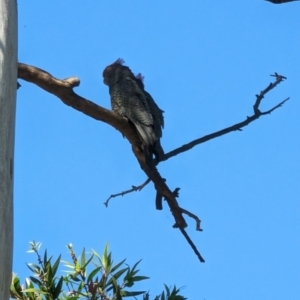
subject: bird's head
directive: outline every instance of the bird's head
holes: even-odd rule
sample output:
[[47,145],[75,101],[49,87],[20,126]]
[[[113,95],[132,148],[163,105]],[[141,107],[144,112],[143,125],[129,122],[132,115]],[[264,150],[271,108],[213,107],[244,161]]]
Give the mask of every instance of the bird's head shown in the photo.
[[107,66],[104,70],[102,76],[103,74],[103,80],[104,84],[108,85],[108,86],[118,81],[118,77],[121,75],[124,61],[123,59],[119,58],[113,63]]

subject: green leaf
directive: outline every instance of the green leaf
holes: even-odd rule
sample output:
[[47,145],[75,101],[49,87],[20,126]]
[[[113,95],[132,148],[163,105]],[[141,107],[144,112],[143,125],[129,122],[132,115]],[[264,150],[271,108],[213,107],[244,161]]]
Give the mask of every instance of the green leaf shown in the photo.
[[26,277],[25,282],[26,288],[34,288],[33,283],[27,278]]
[[32,264],[26,264],[29,269],[34,273],[39,274],[39,273],[41,269],[38,265]]
[[95,275],[102,269],[102,267],[98,267],[96,268],[92,271],[91,272],[88,276],[87,278],[87,282],[90,282]]
[[102,265],[107,276],[108,276],[109,272],[110,273],[112,265],[111,254],[112,253],[108,253],[108,244],[106,244],[102,258],[103,259],[100,259]]
[[60,294],[62,290],[63,280],[65,278],[61,277],[56,286],[54,290],[53,295],[54,299],[58,298],[58,297]]
[[91,256],[85,264],[84,265],[83,264],[81,268],[85,270],[86,266],[91,262],[94,256],[93,253]]
[[105,270],[107,269],[108,259],[108,253],[107,255],[108,251],[108,245],[106,244],[103,255],[101,261],[102,264]]
[[116,300],[122,300],[120,287],[118,286],[117,282],[114,277],[112,277],[113,279],[113,284],[114,296]]
[[93,249],[92,250],[93,254],[98,258],[101,263],[101,258],[99,254]]
[[78,286],[77,292],[80,292],[80,294],[85,285],[85,282],[81,281],[79,285]]
[[132,292],[124,290],[121,290],[121,296],[126,297],[132,297],[140,295],[145,293],[145,291],[140,291]]
[[[140,260],[136,263],[135,264],[132,269],[132,272],[134,272],[136,267],[137,267],[137,266],[142,260],[143,259]],[[138,272],[137,270],[136,272]]]
[[78,260],[75,265],[75,270],[76,272],[80,272],[81,271],[80,266]]
[[114,274],[112,275],[115,279],[119,279],[119,277],[123,275],[128,269],[129,268],[125,268],[121,270],[120,270]]
[[46,261],[45,269],[46,271],[44,275],[45,276],[48,278],[46,280],[50,286],[51,284],[54,280],[53,272],[52,271],[52,267],[49,261],[47,263]]
[[30,293],[35,293],[42,294],[46,295],[50,293],[42,291],[41,290],[32,288],[27,288],[29,289],[24,289],[23,292]]
[[26,252],[38,252],[42,244],[41,242],[37,242],[31,241],[33,242],[29,242],[31,249],[28,251]]
[[85,248],[83,248],[80,260],[80,264],[83,269],[83,265],[84,266],[86,261],[85,252]]
[[12,282],[11,286],[15,289],[18,289],[20,286],[20,280],[14,273],[12,276]]
[[[140,276],[135,276],[138,272],[140,270],[135,270],[137,266],[141,261],[140,259],[137,263],[136,262],[132,269],[129,268],[128,272],[127,273],[124,278],[124,280],[126,284],[127,287],[132,287],[134,284],[134,277],[140,278]],[[142,278],[143,278],[143,276],[141,276]],[[144,279],[142,279],[140,279],[142,280]]]
[[170,293],[170,291],[169,287],[165,284],[164,285],[167,293],[167,297],[169,297]]
[[29,277],[31,281],[39,286],[42,285],[42,282],[38,279],[35,277],[31,276]]
[[56,261],[53,265],[52,267],[53,277],[54,277],[56,273],[61,259],[61,255],[60,254]]
[[69,268],[75,269],[74,263],[71,263],[67,261],[61,260],[61,262],[65,264],[63,265]]
[[47,248],[44,253],[44,265],[47,261]]
[[76,273],[74,274],[69,274],[69,276],[73,281],[77,282],[82,281],[78,278],[77,277],[78,274]]
[[[13,274],[12,277],[12,282],[10,287],[10,291],[11,297],[16,298],[23,298],[22,293],[22,289],[20,283],[20,279],[15,275],[17,274]],[[16,297],[13,297],[14,296]]]
[[[35,294],[36,293],[25,293],[22,295],[25,295],[26,298],[25,299],[28,300],[37,300],[37,298]],[[23,296],[22,299],[24,299],[23,297],[25,296]]]
[[[143,300],[149,300],[149,292],[148,292],[143,296]],[[156,298],[153,300],[156,300],[157,296]]]
[[119,263],[112,267],[111,272],[113,272],[119,268],[126,260],[125,258],[124,260],[123,260]]
[[[128,268],[128,267],[126,268],[121,270],[116,273],[117,274],[112,275],[112,277],[107,281],[106,286],[107,287],[113,283],[113,280],[115,280],[119,278]],[[107,291],[109,291],[113,288],[108,288]]]
[[[164,284],[166,292],[166,299],[169,300],[184,300],[188,299],[184,297],[180,295],[179,294],[181,288],[177,289],[175,285],[174,286],[172,290],[171,292],[171,290],[168,286]],[[161,295],[161,300],[165,300],[162,298],[165,297],[164,294],[165,296],[164,291]]]
[[133,277],[132,278],[132,279],[134,282],[139,281],[145,280],[150,278],[151,277],[143,276],[135,276]]

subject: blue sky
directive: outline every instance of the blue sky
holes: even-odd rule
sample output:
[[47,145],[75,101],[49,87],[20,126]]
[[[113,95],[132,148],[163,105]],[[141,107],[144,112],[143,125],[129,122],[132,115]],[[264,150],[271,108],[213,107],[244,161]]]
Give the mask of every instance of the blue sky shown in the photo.
[[151,183],[141,192],[112,200],[108,208],[103,205],[108,196],[139,184],[146,179],[130,149],[129,143],[114,129],[103,123],[94,120],[64,105],[60,100],[29,83],[20,80],[22,88],[18,90],[15,151],[15,213],[14,270],[24,279],[29,273],[24,262],[34,261],[34,257],[26,253],[30,240],[41,241],[50,253],[68,258],[66,244],[72,242],[79,253],[83,247],[101,252],[108,241],[116,261],[126,258],[130,264],[142,258],[141,272],[151,277],[149,281],[139,285],[138,289],[150,290],[153,297],[163,289],[163,283],[185,286],[184,295],[190,299],[244,299],[299,299],[300,260],[299,256],[300,240],[299,196],[300,192],[299,80],[300,60],[300,2],[276,5],[261,0],[203,1],[84,1],[33,0],[19,2],[19,61],[42,68],[59,78],[78,76],[82,81],[76,92],[102,106],[110,108],[108,89],[102,82],[102,70],[120,56],[133,71],[144,75],[146,88],[165,112],[165,126],[162,143],[166,152],[194,139],[241,121],[251,114],[256,95],[274,79],[268,76],[276,71],[289,79],[267,94],[260,108],[267,110],[287,97],[291,98],[283,107],[251,124],[241,132],[235,132],[201,145],[159,165],[159,171],[172,189],[180,187],[180,205],[197,214],[202,221],[203,233],[195,232],[194,222],[188,219],[188,232],[206,260],[206,264],[200,264],[178,230],[172,229],[173,219],[166,204],[163,211],[156,211],[154,203],[155,192]]

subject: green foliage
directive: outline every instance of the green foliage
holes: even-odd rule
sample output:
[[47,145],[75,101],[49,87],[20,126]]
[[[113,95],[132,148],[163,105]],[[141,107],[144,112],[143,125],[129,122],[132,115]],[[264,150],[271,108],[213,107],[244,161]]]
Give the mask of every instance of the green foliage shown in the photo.
[[157,296],[154,300],[184,300],[188,299],[184,297],[180,295],[179,294],[179,293],[181,289],[177,289],[175,285],[172,290],[172,292],[169,287],[165,285],[165,291],[163,291],[161,295]]
[[[88,254],[84,248],[81,254],[78,258],[71,243],[67,246],[71,257],[71,262],[65,261],[61,261],[61,255],[52,263],[52,256],[48,258],[46,249],[42,258],[39,252],[41,243],[30,242],[31,249],[27,252],[32,252],[36,254],[38,264],[26,264],[33,275],[26,278],[24,286],[20,286],[20,280],[15,273],[13,274],[10,292],[12,299],[25,300],[121,300],[125,297],[132,297],[137,300],[136,296],[143,295],[143,300],[149,300],[149,294],[144,291],[134,291],[130,289],[138,282],[149,278],[149,277],[138,275],[139,271],[137,267],[140,261],[136,262],[132,268],[125,263],[125,259],[115,265],[112,259],[112,255],[108,250],[107,244],[101,257],[95,250]],[[181,291],[174,286],[172,289],[165,285],[165,290],[153,300],[183,300],[188,299],[178,294]],[[66,276],[57,276],[58,269],[61,262],[68,268]]]

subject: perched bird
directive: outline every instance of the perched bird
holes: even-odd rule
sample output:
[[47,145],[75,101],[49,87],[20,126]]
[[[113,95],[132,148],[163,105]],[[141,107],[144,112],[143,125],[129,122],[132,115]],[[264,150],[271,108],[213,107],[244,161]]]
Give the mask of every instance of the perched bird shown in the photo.
[[274,4],[281,4],[291,2],[298,1],[300,0],[264,0],[270,2]]
[[137,80],[129,67],[123,65],[124,61],[119,59],[105,68],[103,72],[104,84],[108,85],[111,101],[112,110],[118,114],[128,119],[136,128],[141,140],[147,164],[151,166],[152,158],[152,154],[155,154],[155,150],[156,144],[160,137],[159,134],[156,134],[154,117],[152,115],[149,103],[144,93],[140,87]]

